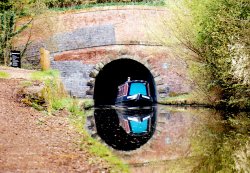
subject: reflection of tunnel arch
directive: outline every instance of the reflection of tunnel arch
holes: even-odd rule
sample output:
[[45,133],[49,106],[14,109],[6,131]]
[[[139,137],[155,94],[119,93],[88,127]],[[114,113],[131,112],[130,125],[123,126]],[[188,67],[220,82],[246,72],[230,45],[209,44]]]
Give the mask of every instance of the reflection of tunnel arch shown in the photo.
[[[133,110],[130,115],[131,116],[139,116],[137,115],[144,116],[151,116],[149,125],[147,133],[143,134],[131,135],[131,133],[126,133],[124,129],[121,126],[119,120],[119,116],[121,116],[117,114],[117,110],[113,109],[106,108],[102,109],[95,109],[94,112],[95,123],[96,131],[100,138],[107,144],[113,148],[117,150],[128,151],[133,150],[137,150],[135,149],[139,148],[148,142],[152,137],[155,132],[156,126],[157,112],[157,108],[153,106],[152,111],[153,112],[148,113],[150,112],[144,110],[141,114],[137,112],[137,113],[133,114]],[[124,114],[122,114],[126,116],[124,117],[129,116]],[[128,119],[124,118],[124,121]]]
[[149,82],[150,86],[150,91],[155,103],[157,101],[155,84],[153,75],[151,73],[145,66],[137,61],[130,59],[122,58],[124,59],[119,59],[112,61],[104,66],[99,72],[95,80],[94,96],[95,104],[96,106],[101,105],[107,105],[114,104],[117,92],[117,88],[120,84],[124,83],[127,79],[127,77],[131,77],[132,80],[145,80]]

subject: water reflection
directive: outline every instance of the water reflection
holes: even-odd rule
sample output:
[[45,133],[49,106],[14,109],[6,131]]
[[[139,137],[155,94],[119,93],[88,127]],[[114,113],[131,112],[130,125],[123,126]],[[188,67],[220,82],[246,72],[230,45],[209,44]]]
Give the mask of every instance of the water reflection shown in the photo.
[[[129,164],[132,172],[140,173],[163,172],[216,172],[250,172],[250,113],[246,112],[238,113],[233,115],[230,113],[220,112],[211,109],[185,108],[162,106],[158,106],[156,119],[156,110],[145,110],[139,111],[108,109],[96,109],[94,118],[98,135],[109,145],[116,149],[113,152]],[[119,150],[125,150],[125,153]],[[231,117],[226,119],[223,117]]]
[[95,123],[97,133],[102,140],[109,145],[115,149],[120,150],[126,151],[130,150],[134,150],[140,147],[146,143],[153,135],[156,124],[156,107],[150,107],[143,109],[137,109],[115,108],[99,108],[95,109],[94,113]]
[[124,129],[127,134],[137,136],[143,136],[149,134],[152,130],[152,119],[155,114],[154,108],[152,107],[149,108],[132,110],[127,108],[123,108],[115,109],[119,119],[119,125]]

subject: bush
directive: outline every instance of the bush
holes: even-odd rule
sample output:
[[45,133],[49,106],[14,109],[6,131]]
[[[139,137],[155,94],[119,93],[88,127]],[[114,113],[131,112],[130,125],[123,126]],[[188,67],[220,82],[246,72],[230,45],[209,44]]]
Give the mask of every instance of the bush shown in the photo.
[[[190,19],[189,28],[184,28],[188,25],[182,26],[186,31],[189,30],[189,32],[182,33],[181,42],[188,48],[196,53],[199,58],[195,59],[202,63],[204,68],[209,76],[206,77],[207,82],[205,83],[208,93],[216,88],[220,91],[220,96],[218,102],[225,106],[243,108],[247,108],[249,105],[250,91],[249,93],[250,79],[249,75],[250,71],[249,41],[250,15],[250,5],[248,0],[242,0],[238,1],[232,0],[191,0],[193,1],[184,0],[184,5],[188,8],[183,10],[185,16],[183,20]],[[182,23],[182,20],[177,22]]]
[[63,8],[61,7],[71,7],[75,6],[91,4],[105,3],[109,3],[126,2],[141,2],[144,0],[46,0],[45,3],[49,8],[59,7]]

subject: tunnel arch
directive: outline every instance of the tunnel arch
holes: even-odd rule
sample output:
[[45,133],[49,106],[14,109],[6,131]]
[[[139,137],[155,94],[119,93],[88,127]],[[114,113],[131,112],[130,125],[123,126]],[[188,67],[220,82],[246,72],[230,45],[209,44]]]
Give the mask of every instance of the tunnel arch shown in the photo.
[[147,67],[142,63],[137,60],[126,57],[125,58],[121,58],[113,60],[105,64],[97,65],[96,66],[94,70],[90,73],[90,77],[95,78],[90,81],[92,89],[95,106],[106,105],[113,105],[115,102],[115,100],[117,92],[117,88],[120,84],[124,83],[127,79],[127,77],[131,77],[132,80],[145,80],[149,82],[150,87],[150,91],[154,102],[157,102],[157,91],[154,76],[150,71],[148,67]]

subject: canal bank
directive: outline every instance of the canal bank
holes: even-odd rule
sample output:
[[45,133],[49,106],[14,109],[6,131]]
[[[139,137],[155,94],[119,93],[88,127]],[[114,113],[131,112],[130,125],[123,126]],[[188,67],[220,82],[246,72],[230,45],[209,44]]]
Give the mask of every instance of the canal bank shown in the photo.
[[[34,77],[34,71],[4,67],[0,67],[0,74],[6,74],[0,76],[0,86],[1,90],[0,95],[0,118],[1,116],[0,129],[1,134],[0,141],[0,170],[6,172],[16,172],[17,170],[23,172],[42,172],[110,172],[128,172],[127,166],[122,164],[119,158],[115,157],[106,147],[90,137],[83,129],[85,118],[84,110],[80,108],[76,99],[64,97],[59,99],[58,95],[64,94],[57,88],[56,73],[51,71],[41,72],[36,72]],[[43,89],[47,95],[41,95]],[[40,82],[38,79],[49,79]],[[30,80],[36,76],[36,80]],[[56,88],[59,90],[54,90]]]
[[[115,113],[114,109],[110,108],[98,108],[90,111],[87,120],[87,128],[92,136],[98,139],[106,145],[130,167],[131,172],[144,172],[148,173],[155,172],[216,172],[249,172],[250,148],[250,139],[249,134],[250,128],[249,112],[244,112],[232,113],[205,108],[179,107],[157,105],[156,123],[152,123],[154,129],[151,135],[142,137],[137,137],[126,134],[119,120],[119,114]],[[120,142],[125,145],[119,145]],[[112,128],[112,134],[110,132]]]

